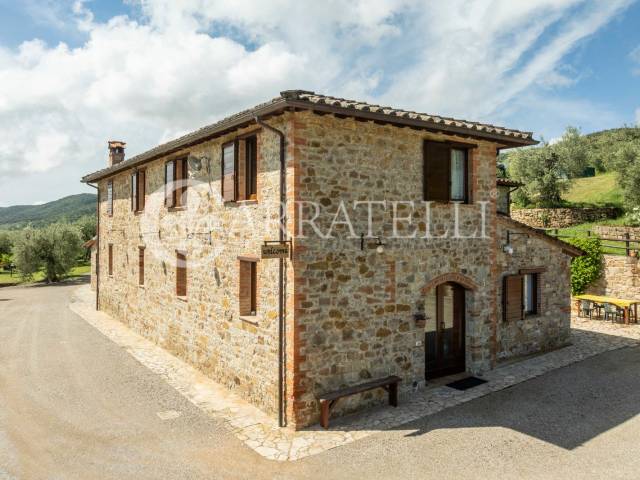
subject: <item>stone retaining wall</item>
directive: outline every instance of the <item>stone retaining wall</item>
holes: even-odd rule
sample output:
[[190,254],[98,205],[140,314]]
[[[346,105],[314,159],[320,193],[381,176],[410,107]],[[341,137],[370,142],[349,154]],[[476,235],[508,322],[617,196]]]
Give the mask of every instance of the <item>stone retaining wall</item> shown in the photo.
[[619,209],[614,207],[604,207],[600,208],[567,208],[545,209],[541,208],[531,209],[515,209],[511,211],[511,217],[520,222],[535,228],[563,228],[583,223],[618,217],[621,213]]
[[635,257],[629,257],[618,255],[604,255],[604,272],[600,279],[597,281],[588,289],[587,293],[629,299],[640,299],[640,270],[639,259]]
[[619,238],[625,238],[625,235],[628,234],[631,240],[640,241],[640,227],[611,226],[595,226],[593,230],[598,237]]

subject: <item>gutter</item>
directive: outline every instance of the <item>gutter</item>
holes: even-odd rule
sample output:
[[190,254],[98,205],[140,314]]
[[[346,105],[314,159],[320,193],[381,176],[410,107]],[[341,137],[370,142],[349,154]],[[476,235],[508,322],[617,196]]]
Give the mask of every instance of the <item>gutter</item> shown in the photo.
[[[285,323],[284,312],[285,305],[284,280],[284,258],[279,258],[278,293],[278,316],[279,318],[278,329],[278,418],[280,427],[285,427],[286,425],[284,400],[285,396],[284,388],[285,384],[284,378],[286,373]],[[286,241],[286,230],[287,226],[286,209],[286,175],[285,152],[285,136],[283,132],[262,121],[259,116],[255,115],[255,120],[257,124],[278,135],[280,144],[280,204],[279,209],[280,219],[279,238],[280,242]]]
[[91,187],[96,189],[97,195],[97,199],[96,212],[97,216],[96,237],[96,263],[95,267],[96,271],[96,298],[95,307],[97,312],[99,310],[99,306],[100,264],[100,200],[100,190],[97,185],[92,184],[87,182],[86,184]]

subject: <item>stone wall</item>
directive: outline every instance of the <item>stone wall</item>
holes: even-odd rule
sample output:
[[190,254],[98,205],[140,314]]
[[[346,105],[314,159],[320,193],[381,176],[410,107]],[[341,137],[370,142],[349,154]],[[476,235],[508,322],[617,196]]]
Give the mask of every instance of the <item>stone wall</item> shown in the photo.
[[613,226],[603,225],[596,225],[593,230],[595,234],[599,237],[618,238],[625,238],[628,233],[630,240],[640,241],[640,227]]
[[[495,171],[496,145],[481,141],[471,155],[471,184],[473,201],[488,201],[487,237],[471,239],[392,239],[391,209],[373,208],[374,224],[385,228],[372,233],[386,239],[385,252],[377,253],[374,241],[367,241],[364,251],[360,249],[360,233],[367,233],[367,209],[352,209],[353,201],[373,200],[422,202],[423,194],[423,142],[425,138],[445,139],[441,136],[407,129],[299,112],[295,126],[295,157],[300,179],[297,200],[314,201],[324,206],[315,224],[326,233],[341,200],[346,205],[355,231],[349,232],[344,225],[337,226],[333,240],[324,240],[306,230],[307,238],[295,238],[296,329],[299,333],[294,351],[299,360],[294,381],[295,423],[303,426],[318,419],[317,398],[321,393],[375,378],[398,374],[402,379],[401,392],[407,394],[425,384],[425,327],[417,327],[413,317],[423,306],[426,290],[453,275],[470,287],[466,296],[466,363],[468,371],[478,374],[491,368],[494,357],[497,282],[494,258],[496,254]],[[432,233],[440,235],[453,225],[454,210],[451,204],[432,205]],[[468,235],[480,227],[480,206],[460,205],[461,234]],[[341,402],[337,408],[343,412],[369,401],[378,401],[382,395],[376,392]],[[418,238],[425,235],[426,223],[416,211]],[[399,234],[410,232],[407,223],[398,226]],[[399,205],[399,215],[408,215],[410,208]]]
[[97,248],[91,246],[90,257],[90,263],[91,261],[90,270],[90,286],[91,290],[96,291],[97,279],[96,271],[97,265],[97,257],[96,259],[97,252]]
[[567,208],[545,209],[538,208],[530,209],[511,209],[511,217],[516,220],[529,226],[536,228],[563,228],[583,223],[618,217],[621,213],[619,209],[610,207],[605,207],[601,208]]
[[640,267],[638,258],[618,255],[604,255],[604,268],[602,276],[587,290],[587,293],[629,299],[640,299]]
[[[570,314],[571,310],[570,299],[571,292],[570,275],[570,257],[564,253],[560,247],[533,234],[527,236],[515,236],[510,240],[514,250],[512,255],[505,253],[502,249],[498,249],[498,260],[500,275],[518,274],[520,269],[543,268],[547,270],[539,274],[539,293],[541,297],[540,311],[535,316],[527,316],[522,320],[515,322],[504,322],[502,316],[502,290],[498,304],[498,359],[501,360],[551,349],[564,345],[568,342],[570,331]],[[507,230],[514,232],[526,232],[521,229],[514,228],[513,222],[506,223],[498,220],[498,234],[501,244],[506,244]]]
[[[112,217],[106,211],[106,180],[101,181],[100,228],[100,309],[117,317],[136,331],[194,366],[208,376],[234,390],[269,414],[275,415],[278,407],[277,329],[278,321],[278,260],[263,260],[258,263],[258,316],[251,318],[240,318],[238,304],[239,255],[259,256],[262,241],[279,238],[279,138],[271,132],[261,131],[258,135],[258,201],[223,204],[220,192],[221,144],[234,138],[231,134],[146,164],[147,197],[144,212],[135,215],[130,209],[130,170],[114,176],[114,209]],[[164,205],[164,164],[167,159],[181,156],[188,153],[207,158],[201,171],[189,171],[188,204],[186,208],[168,210]],[[176,250],[187,251],[187,297],[176,297]],[[138,286],[138,247],[145,247],[145,285]],[[108,276],[108,244],[114,244],[114,273]],[[275,126],[287,130],[287,115],[269,121]]]

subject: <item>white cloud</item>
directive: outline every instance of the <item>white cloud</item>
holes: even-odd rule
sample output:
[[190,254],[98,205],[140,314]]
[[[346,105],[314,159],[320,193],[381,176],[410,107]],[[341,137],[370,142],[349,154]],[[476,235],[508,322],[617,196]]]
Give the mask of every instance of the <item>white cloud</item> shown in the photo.
[[515,2],[508,0],[456,0],[424,4],[416,0],[376,0],[309,2],[290,0],[262,1],[182,0],[149,0],[140,3],[142,18],[116,17],[105,23],[97,22],[90,11],[91,2],[76,1],[63,13],[73,18],[76,30],[86,36],[86,42],[77,48],[45,44],[37,39],[25,42],[16,51],[0,47],[0,179],[6,195],[40,197],[41,192],[25,193],[19,182],[6,183],[18,175],[35,185],[49,185],[53,177],[67,185],[49,189],[52,198],[69,189],[82,174],[105,166],[106,139],[116,138],[128,141],[128,154],[134,154],[174,136],[273,97],[282,89],[301,88],[382,102],[414,109],[483,120],[502,119],[526,93],[560,88],[573,83],[580,74],[562,64],[563,57],[582,40],[598,30],[629,4],[629,0],[615,0],[594,3],[583,0],[546,0]]

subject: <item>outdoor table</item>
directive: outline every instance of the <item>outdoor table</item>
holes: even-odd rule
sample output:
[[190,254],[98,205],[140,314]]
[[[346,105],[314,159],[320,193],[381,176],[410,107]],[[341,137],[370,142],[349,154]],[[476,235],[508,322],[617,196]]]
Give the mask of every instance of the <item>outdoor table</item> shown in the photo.
[[632,306],[634,309],[634,316],[637,322],[638,317],[637,314],[637,308],[640,300],[635,300],[623,299],[611,297],[586,294],[573,296],[577,301],[584,300],[601,304],[606,303],[614,305],[620,308],[624,309],[624,323],[629,325],[629,311]]

